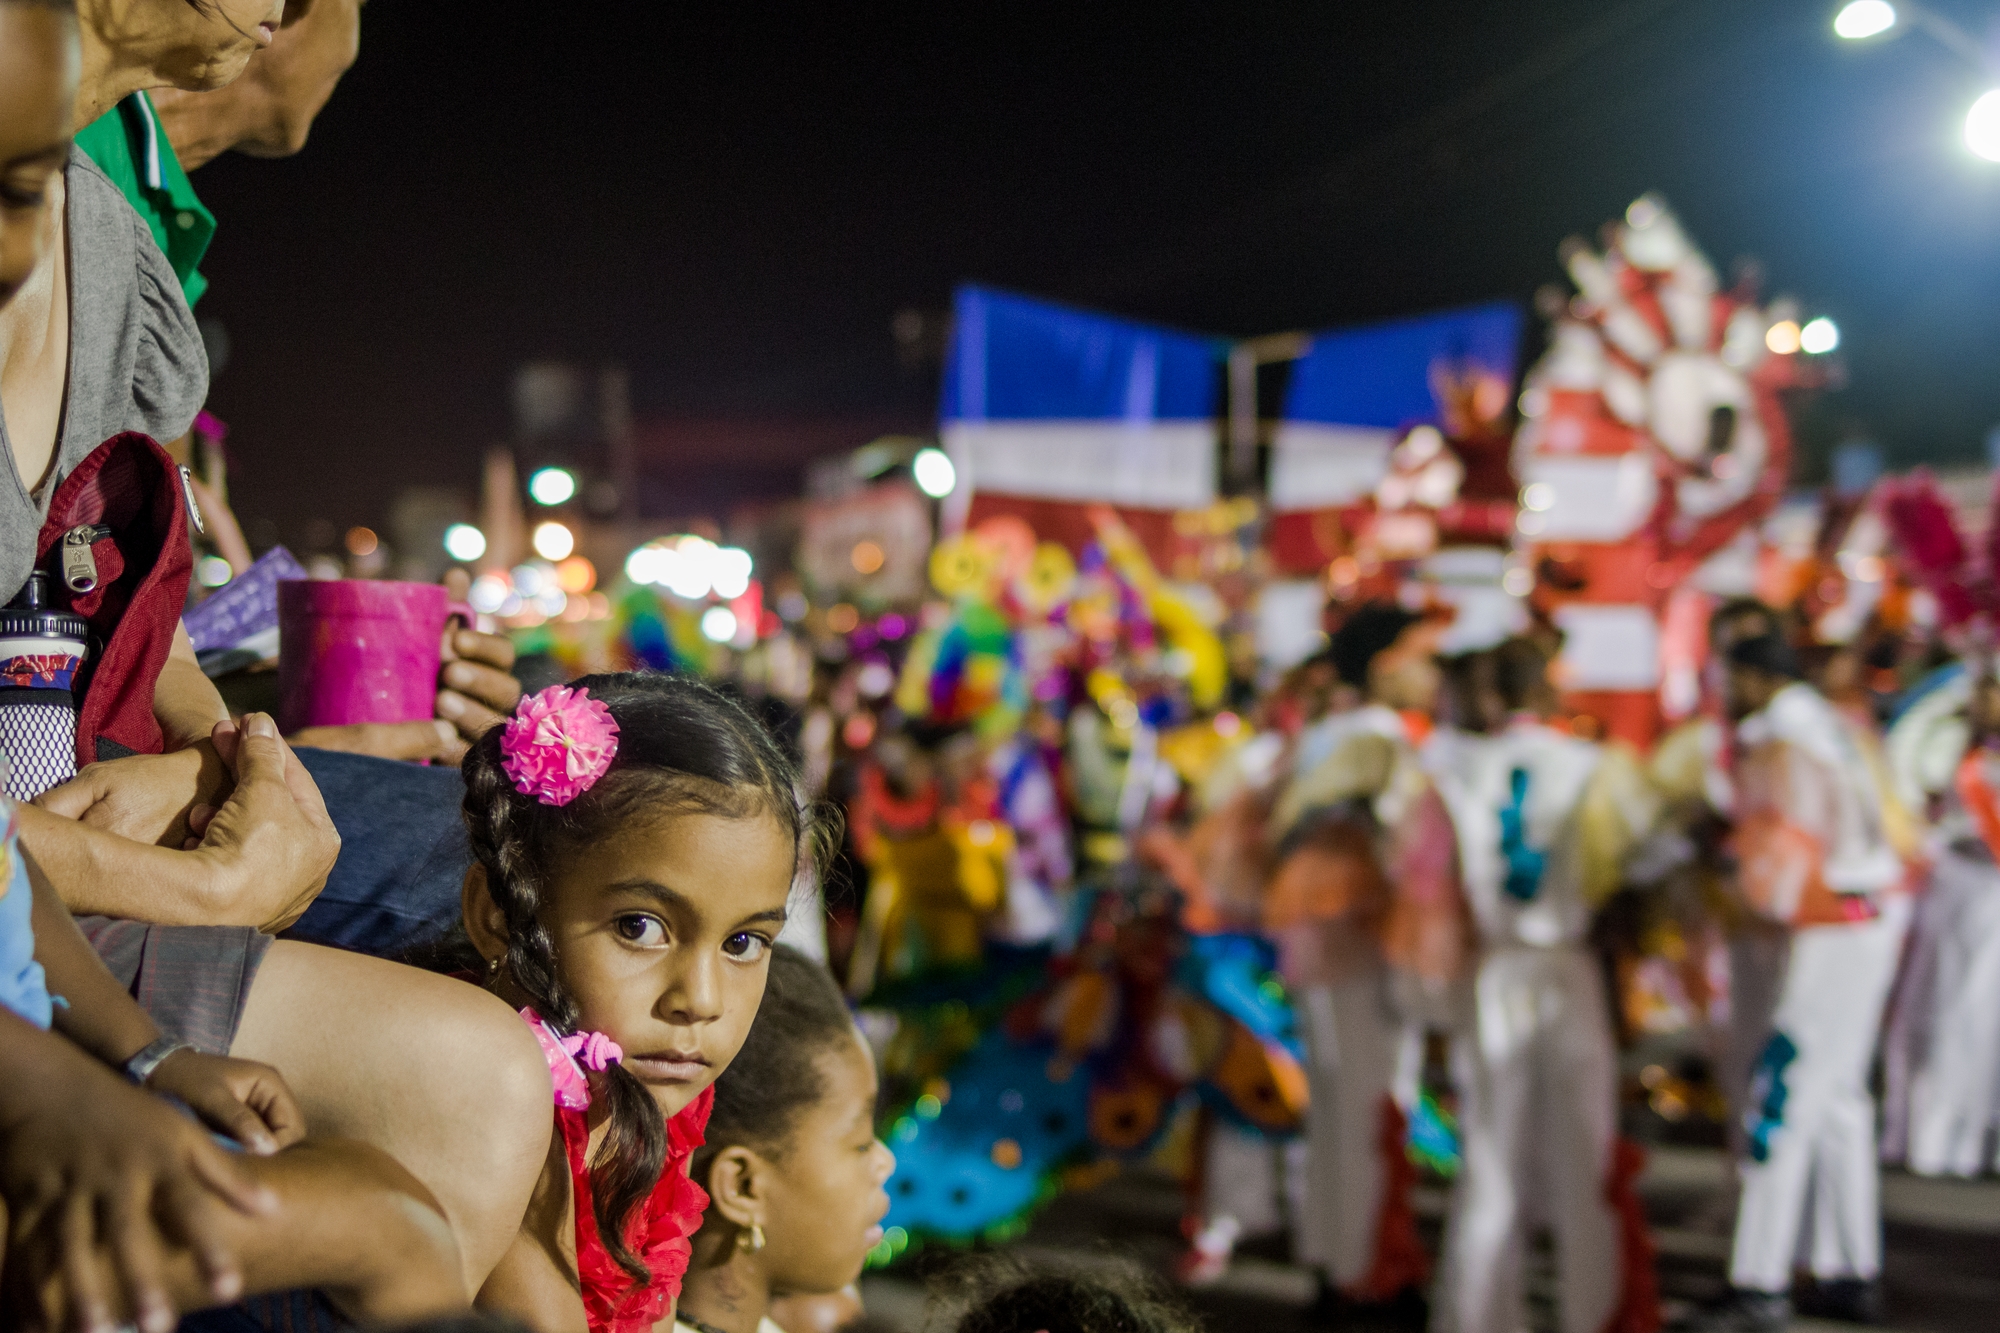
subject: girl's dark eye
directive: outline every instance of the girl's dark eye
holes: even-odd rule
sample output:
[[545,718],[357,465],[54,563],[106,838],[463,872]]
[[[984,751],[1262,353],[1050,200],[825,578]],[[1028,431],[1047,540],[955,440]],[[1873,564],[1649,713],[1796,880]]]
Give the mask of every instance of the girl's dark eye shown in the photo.
[[769,947],[770,941],[760,935],[744,932],[730,936],[723,944],[723,952],[732,959],[745,962],[753,962],[762,959]]
[[621,939],[639,946],[656,946],[666,943],[666,931],[663,923],[656,918],[640,914],[631,914],[615,918],[614,928]]

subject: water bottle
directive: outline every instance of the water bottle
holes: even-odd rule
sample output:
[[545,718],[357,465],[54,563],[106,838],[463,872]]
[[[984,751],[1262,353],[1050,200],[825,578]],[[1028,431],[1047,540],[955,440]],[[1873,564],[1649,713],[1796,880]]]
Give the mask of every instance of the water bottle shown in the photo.
[[87,655],[88,629],[83,617],[49,606],[49,574],[37,568],[19,594],[0,613],[0,750],[6,757],[4,788],[7,797],[26,802],[76,776],[76,676]]

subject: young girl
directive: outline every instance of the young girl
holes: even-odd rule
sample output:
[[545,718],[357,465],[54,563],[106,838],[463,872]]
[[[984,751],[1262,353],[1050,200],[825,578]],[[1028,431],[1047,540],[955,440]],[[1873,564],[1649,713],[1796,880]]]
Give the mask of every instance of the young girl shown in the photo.
[[680,1304],[676,1333],[784,1333],[769,1316],[774,1298],[833,1294],[857,1280],[869,1249],[879,1241],[889,1201],[885,1186],[895,1160],[873,1131],[877,1084],[873,1060],[830,974],[804,955],[782,945],[773,952],[767,989],[748,1039],[727,1073],[718,1081],[705,1146],[695,1153],[693,1176],[710,1194]]
[[701,683],[677,676],[597,675],[523,699],[512,721],[487,733],[464,758],[465,810],[475,860],[463,889],[463,926],[486,988],[514,1006],[542,1044],[554,1076],[557,1134],[518,1236],[479,1294],[481,1306],[517,1315],[547,1333],[639,1333],[670,1317],[707,1197],[687,1173],[710,1113],[713,1084],[741,1048],[762,998],[772,943],[784,922],[790,889],[818,844],[816,818],[801,799],[793,766],[764,728],[741,707]]

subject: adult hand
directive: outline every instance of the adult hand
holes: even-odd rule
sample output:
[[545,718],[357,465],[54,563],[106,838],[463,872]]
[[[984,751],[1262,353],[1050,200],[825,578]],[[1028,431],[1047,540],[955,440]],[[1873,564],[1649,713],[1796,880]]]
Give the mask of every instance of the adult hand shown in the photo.
[[64,1039],[0,1013],[0,1201],[7,1218],[6,1253],[0,1265],[6,1315],[0,1323],[31,1329],[77,1328],[89,1333],[107,1333],[116,1318],[129,1316],[146,1333],[170,1333],[176,1319],[163,1280],[168,1249],[191,1250],[215,1302],[233,1301],[243,1289],[238,1259],[221,1237],[223,1208],[260,1218],[276,1212],[278,1197],[257,1183],[193,1121],[119,1079]]
[[207,863],[215,894],[228,902],[231,919],[240,919],[246,901],[266,933],[276,933],[293,924],[317,896],[338,855],[340,839],[311,776],[288,749],[270,716],[253,712],[237,722],[217,724],[212,737],[219,756],[234,772],[236,787],[220,808],[198,807],[190,814],[190,849]]
[[157,1067],[147,1081],[147,1090],[179,1099],[212,1128],[237,1140],[253,1153],[267,1156],[305,1137],[304,1118],[289,1087],[275,1068],[260,1063],[210,1055],[188,1049],[175,1053]]
[[511,641],[502,636],[462,629],[445,632],[436,716],[452,724],[468,744],[511,715],[522,693],[520,682],[510,673],[516,656]]
[[231,775],[210,739],[171,753],[158,755],[138,755],[87,765],[75,778],[42,794],[34,803],[50,812],[135,841],[179,848],[189,835],[189,815],[196,806],[218,807],[232,785]]

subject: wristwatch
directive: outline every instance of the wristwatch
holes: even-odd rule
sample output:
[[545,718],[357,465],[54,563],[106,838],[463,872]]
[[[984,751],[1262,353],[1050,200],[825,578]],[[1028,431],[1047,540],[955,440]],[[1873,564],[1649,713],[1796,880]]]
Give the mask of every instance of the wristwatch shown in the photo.
[[123,1071],[133,1084],[143,1087],[161,1064],[179,1051],[197,1049],[190,1043],[162,1036],[150,1043],[128,1059],[123,1066]]

